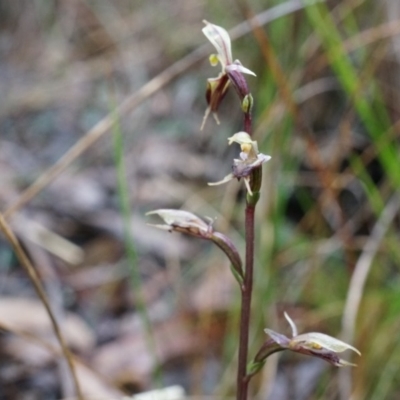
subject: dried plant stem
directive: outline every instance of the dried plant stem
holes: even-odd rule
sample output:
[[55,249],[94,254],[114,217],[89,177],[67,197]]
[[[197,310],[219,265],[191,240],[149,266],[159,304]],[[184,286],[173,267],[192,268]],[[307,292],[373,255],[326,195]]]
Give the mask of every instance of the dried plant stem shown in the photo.
[[2,214],[0,214],[0,228],[12,246],[16,255],[24,268],[33,284],[35,289],[49,316],[55,333],[71,373],[72,378],[75,386],[77,398],[80,400],[84,400],[78,380],[72,357],[61,332],[59,325],[51,308],[45,292],[36,271],[16,237],[5,220]]
[[254,223],[255,205],[247,203],[245,213],[245,238],[246,244],[245,267],[245,271],[244,282],[241,288],[242,299],[240,325],[239,352],[237,384],[237,400],[246,400],[249,380],[247,377],[247,365],[248,351],[249,333],[251,310],[251,304],[253,280],[254,248]]

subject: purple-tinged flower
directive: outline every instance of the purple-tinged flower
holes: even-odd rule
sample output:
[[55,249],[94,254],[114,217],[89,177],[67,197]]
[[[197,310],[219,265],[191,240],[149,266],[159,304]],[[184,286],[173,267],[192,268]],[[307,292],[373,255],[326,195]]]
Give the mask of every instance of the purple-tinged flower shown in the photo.
[[292,338],[289,338],[281,334],[269,329],[264,329],[271,339],[272,340],[267,341],[256,358],[256,361],[260,362],[273,352],[269,351],[269,346],[274,352],[287,349],[296,352],[324,359],[326,361],[338,367],[347,366],[355,366],[355,364],[350,363],[340,358],[338,354],[350,349],[360,355],[362,354],[354,347],[337,339],[322,333],[314,332],[306,333],[298,335],[296,326],[287,313],[284,313],[285,317],[292,329]]
[[215,66],[220,62],[222,70],[218,77],[208,79],[207,83],[206,98],[208,105],[201,128],[202,130],[210,113],[213,113],[215,120],[219,124],[217,113],[219,106],[229,87],[232,82],[242,102],[249,93],[247,83],[243,76],[245,74],[255,75],[252,71],[244,67],[239,60],[233,61],[231,49],[231,41],[228,32],[223,28],[205,21],[202,21],[207,25],[201,30],[216,49],[217,54],[212,54],[209,58],[211,65]]
[[241,147],[240,159],[234,159],[232,169],[232,173],[228,175],[219,182],[211,183],[207,184],[211,186],[223,184],[235,178],[239,180],[243,178],[249,194],[253,195],[250,185],[250,175],[252,171],[271,159],[270,155],[259,153],[257,142],[252,140],[249,134],[245,132],[238,132],[228,139],[229,146],[234,142],[238,143]]

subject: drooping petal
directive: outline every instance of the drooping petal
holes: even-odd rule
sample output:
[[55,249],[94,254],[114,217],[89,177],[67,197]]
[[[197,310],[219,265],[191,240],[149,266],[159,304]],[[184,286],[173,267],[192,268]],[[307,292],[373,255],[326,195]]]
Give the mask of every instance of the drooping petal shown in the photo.
[[173,230],[171,226],[169,225],[153,224],[146,224],[149,226],[162,230],[169,231],[171,232]]
[[207,38],[213,45],[217,51],[223,70],[227,65],[232,64],[231,41],[228,32],[223,28],[219,26],[210,23],[204,20],[203,22],[207,25],[201,30]]
[[221,73],[217,78],[211,78],[207,80],[206,98],[208,105],[203,120],[200,130],[202,130],[207,120],[210,113],[213,113],[215,119],[218,125],[219,123],[217,112],[220,104],[228,90],[230,82],[227,75]]
[[357,364],[351,363],[342,359],[338,359],[340,360],[336,363],[334,365],[338,367],[343,367],[347,366],[352,367],[357,367]]
[[234,175],[231,173],[226,176],[221,180],[217,182],[208,183],[209,186],[214,186],[223,184],[228,182],[234,178]]
[[244,177],[244,179],[243,179],[247,190],[249,195],[252,196],[253,196],[253,194],[250,184],[250,179],[248,177]]
[[306,355],[314,357],[319,358],[337,367],[350,366],[356,366],[356,364],[350,363],[340,358],[337,353],[324,349],[323,349],[319,351],[315,350],[311,350],[303,347],[299,347],[301,348],[295,349],[290,348],[290,350]]

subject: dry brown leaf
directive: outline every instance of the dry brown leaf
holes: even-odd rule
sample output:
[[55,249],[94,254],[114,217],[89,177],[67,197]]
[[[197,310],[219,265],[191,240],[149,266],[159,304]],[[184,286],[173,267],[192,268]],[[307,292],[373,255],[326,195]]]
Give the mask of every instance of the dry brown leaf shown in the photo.
[[143,174],[150,175],[159,175],[160,171],[169,176],[179,175],[192,179],[207,178],[211,176],[215,176],[215,171],[223,167],[221,160],[202,153],[196,153],[180,141],[175,141],[170,138],[163,138],[158,135],[149,136],[142,141],[141,145],[137,147],[134,157],[138,170]]
[[[75,363],[77,374],[81,388],[82,393],[84,396],[85,400],[120,400],[124,394],[120,391],[115,388],[107,382],[106,378],[98,375],[92,370],[86,366],[80,363]],[[77,400],[74,398],[62,399],[65,400]]]
[[[42,303],[34,299],[30,299],[6,297],[0,297],[0,325],[8,330],[25,333],[37,336],[45,339],[53,336],[52,326],[48,315]],[[94,347],[95,338],[92,332],[83,320],[76,315],[67,312],[64,320],[60,323],[66,342],[73,348],[81,352],[86,352]]]
[[2,340],[4,354],[8,355],[14,359],[21,360],[26,365],[36,368],[42,367],[54,360],[55,353],[42,342],[36,341],[31,337],[23,337],[16,335],[10,335]]
[[47,187],[50,204],[58,210],[63,210],[63,212],[68,212],[74,215],[83,215],[104,208],[106,201],[106,191],[104,186],[95,173],[90,171],[74,174],[66,172]]
[[145,387],[149,382],[152,372],[156,365],[153,353],[156,352],[158,361],[162,364],[176,358],[187,357],[198,353],[204,348],[205,342],[201,336],[194,330],[190,321],[187,317],[182,315],[153,327],[154,333],[155,345],[156,349],[150,349],[147,333],[141,330],[123,337],[112,343],[104,345],[98,351],[94,358],[92,363],[101,374],[107,376],[110,380],[121,383],[130,383],[140,387]]
[[224,262],[223,265],[217,265],[208,269],[202,280],[191,293],[191,304],[194,310],[198,312],[214,312],[229,311],[233,303],[233,298],[237,284],[233,277],[228,265]]
[[61,259],[70,264],[78,264],[82,261],[84,254],[81,248],[73,243],[67,240],[61,236],[50,230],[42,224],[32,219],[27,218],[22,212],[13,217],[12,225],[14,230],[20,237],[25,238],[47,250],[49,252],[57,256]]

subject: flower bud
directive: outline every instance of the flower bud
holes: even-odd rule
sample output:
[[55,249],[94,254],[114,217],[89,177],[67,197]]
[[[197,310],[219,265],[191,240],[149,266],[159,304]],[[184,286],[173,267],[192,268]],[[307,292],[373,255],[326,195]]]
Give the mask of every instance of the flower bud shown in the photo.
[[244,98],[242,102],[242,111],[247,114],[249,114],[251,113],[254,102],[252,95],[249,92]]

